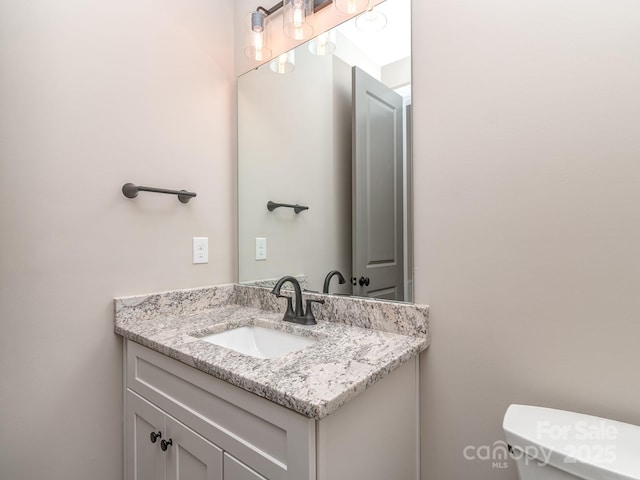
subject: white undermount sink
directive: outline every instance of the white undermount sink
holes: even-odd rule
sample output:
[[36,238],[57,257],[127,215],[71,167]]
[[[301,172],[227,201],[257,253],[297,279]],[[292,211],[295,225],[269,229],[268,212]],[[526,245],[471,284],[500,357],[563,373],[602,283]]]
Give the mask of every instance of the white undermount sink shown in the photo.
[[203,340],[253,357],[265,359],[279,357],[306,347],[316,343],[317,339],[311,337],[298,335],[278,330],[252,325],[232,329],[217,333],[207,335],[199,338]]

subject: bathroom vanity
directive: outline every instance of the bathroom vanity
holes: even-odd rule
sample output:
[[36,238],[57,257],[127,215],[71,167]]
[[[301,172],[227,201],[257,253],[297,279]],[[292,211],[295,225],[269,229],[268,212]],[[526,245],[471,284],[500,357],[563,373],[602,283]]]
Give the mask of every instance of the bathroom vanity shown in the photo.
[[[125,473],[126,480],[166,479],[289,480],[417,479],[419,475],[418,354],[429,346],[428,309],[422,306],[343,297],[305,294],[305,298],[325,299],[325,304],[315,309],[319,324],[310,327],[283,323],[281,303],[267,289],[235,285],[222,286],[116,299],[115,331],[124,337]],[[310,339],[308,346],[269,358],[258,358],[203,340],[210,335],[252,325]]]

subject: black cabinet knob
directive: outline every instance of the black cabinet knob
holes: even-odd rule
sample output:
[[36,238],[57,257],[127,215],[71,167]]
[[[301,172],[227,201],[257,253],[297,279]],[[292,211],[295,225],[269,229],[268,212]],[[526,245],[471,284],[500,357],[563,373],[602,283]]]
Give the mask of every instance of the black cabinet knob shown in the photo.
[[166,451],[168,448],[168,447],[172,445],[172,439],[167,440],[169,441],[163,440],[162,440],[160,445],[162,450],[162,451]]
[[359,284],[361,287],[364,286],[369,286],[370,282],[370,281],[369,277],[365,277],[361,276],[359,280]]
[[156,432],[151,432],[150,437],[151,444],[152,443],[156,443],[157,439],[161,438],[162,436],[161,431]]

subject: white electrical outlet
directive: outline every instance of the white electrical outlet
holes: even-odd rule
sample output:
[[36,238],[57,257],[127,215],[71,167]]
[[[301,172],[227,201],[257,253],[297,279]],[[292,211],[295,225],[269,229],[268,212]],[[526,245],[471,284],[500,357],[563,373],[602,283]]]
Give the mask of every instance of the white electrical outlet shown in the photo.
[[208,237],[193,237],[193,264],[204,264],[208,263]]
[[256,238],[256,250],[255,259],[258,260],[266,260],[267,258],[267,239],[265,238]]

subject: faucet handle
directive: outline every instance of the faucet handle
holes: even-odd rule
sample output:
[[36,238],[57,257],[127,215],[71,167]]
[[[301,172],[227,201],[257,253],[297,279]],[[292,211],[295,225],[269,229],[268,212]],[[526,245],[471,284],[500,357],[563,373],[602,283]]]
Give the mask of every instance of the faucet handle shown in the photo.
[[315,303],[324,304],[326,300],[322,299],[306,299],[306,307],[304,317],[306,325],[313,325],[318,323],[315,318],[312,310],[311,303]]
[[294,316],[294,312],[292,304],[292,297],[285,295],[277,294],[276,297],[279,298],[286,298],[287,300],[287,306],[285,314],[285,318],[290,318]]

